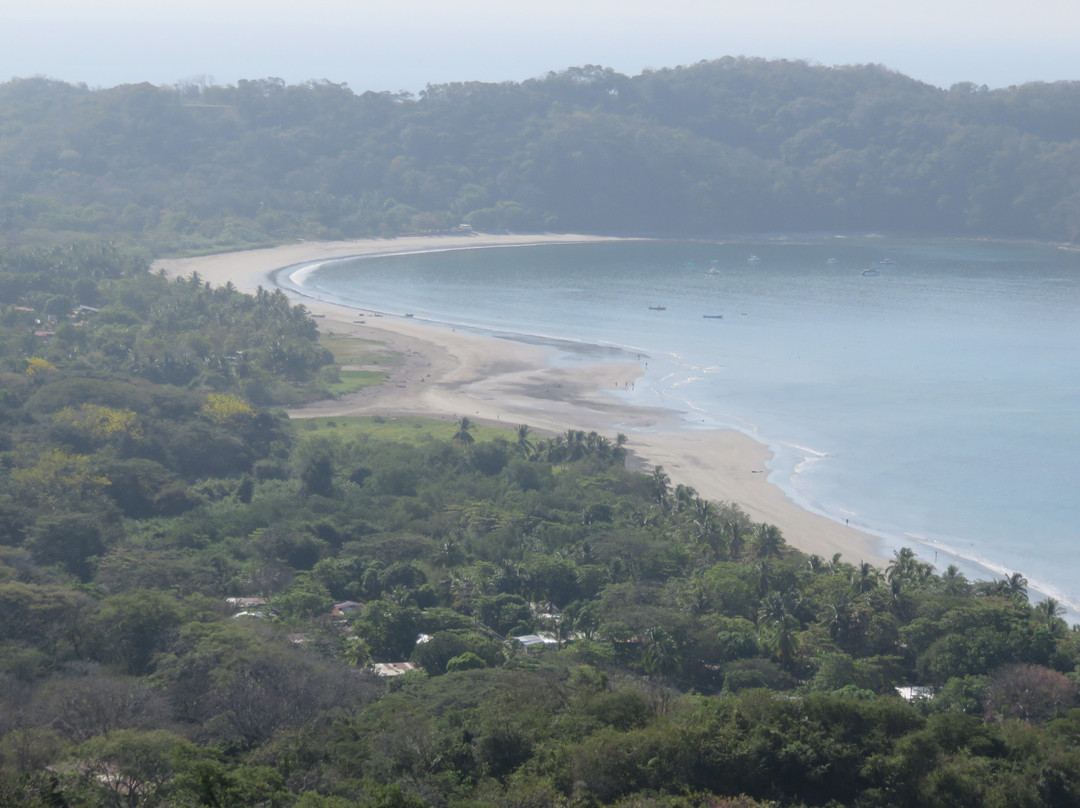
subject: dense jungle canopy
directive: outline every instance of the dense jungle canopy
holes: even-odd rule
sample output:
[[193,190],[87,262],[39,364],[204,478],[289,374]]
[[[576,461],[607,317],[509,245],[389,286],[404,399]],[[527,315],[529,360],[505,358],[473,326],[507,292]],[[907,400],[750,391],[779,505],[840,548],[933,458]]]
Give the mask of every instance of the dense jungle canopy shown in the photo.
[[0,84],[0,233],[9,238],[78,233],[135,234],[166,250],[248,245],[294,237],[331,238],[446,230],[464,223],[476,228],[651,235],[714,235],[733,232],[852,231],[1021,237],[1074,241],[1080,233],[1080,83],[1031,84],[992,91],[966,83],[942,90],[877,66],[822,67],[801,62],[729,58],[628,76],[591,65],[521,82],[432,85],[418,95],[355,91],[327,81],[290,86],[276,79],[241,81],[235,86],[138,84],[97,90],[34,77]]

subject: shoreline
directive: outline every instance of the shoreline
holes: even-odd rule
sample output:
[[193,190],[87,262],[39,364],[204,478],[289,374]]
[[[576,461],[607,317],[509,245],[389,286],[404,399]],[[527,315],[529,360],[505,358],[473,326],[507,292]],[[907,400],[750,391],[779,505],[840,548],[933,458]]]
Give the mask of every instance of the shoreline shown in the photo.
[[643,375],[642,367],[634,361],[609,361],[556,366],[550,362],[552,348],[511,339],[457,330],[449,326],[385,314],[357,319],[370,308],[329,303],[277,285],[274,279],[282,270],[340,258],[463,249],[609,241],[615,238],[581,235],[471,235],[299,243],[247,251],[154,261],[153,269],[172,277],[188,277],[194,272],[216,287],[230,282],[240,291],[253,293],[259,288],[279,288],[310,311],[324,333],[381,342],[402,358],[384,385],[290,411],[290,417],[406,414],[451,419],[462,416],[512,427],[524,423],[537,432],[560,433],[570,429],[592,430],[611,438],[621,431],[629,436],[630,467],[645,470],[661,464],[674,484],[691,485],[704,499],[737,503],[754,521],[775,524],[791,547],[829,559],[838,552],[847,563],[869,562],[883,568],[888,562],[876,537],[800,507],[769,477],[770,448],[749,436],[730,429],[703,430],[690,428],[678,410],[623,403],[607,392]]

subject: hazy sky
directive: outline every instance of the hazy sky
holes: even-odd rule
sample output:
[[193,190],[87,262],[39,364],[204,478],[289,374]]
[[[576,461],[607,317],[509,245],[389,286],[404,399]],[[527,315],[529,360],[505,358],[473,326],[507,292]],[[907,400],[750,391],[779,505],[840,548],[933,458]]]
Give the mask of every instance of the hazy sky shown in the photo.
[[0,0],[0,80],[38,75],[100,87],[145,81],[161,85],[205,77],[222,85],[246,78],[278,77],[294,83],[316,78],[346,83],[354,90],[421,90],[428,83],[459,81],[519,81],[571,66],[599,64],[627,74],[733,55],[802,59],[826,65],[874,62],[941,87],[964,81],[998,87],[1038,80],[1080,79],[1080,49],[1074,43],[1080,24],[1080,2],[1073,0],[606,0],[237,0]]

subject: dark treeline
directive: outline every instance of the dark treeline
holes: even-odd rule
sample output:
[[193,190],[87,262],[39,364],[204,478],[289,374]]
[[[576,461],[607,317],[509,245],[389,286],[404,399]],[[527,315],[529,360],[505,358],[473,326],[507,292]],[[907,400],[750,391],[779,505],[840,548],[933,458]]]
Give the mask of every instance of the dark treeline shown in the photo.
[[0,86],[0,233],[26,239],[68,233],[134,234],[163,250],[246,245],[295,237],[318,238],[442,231],[464,223],[480,229],[686,235],[793,230],[873,230],[926,234],[973,234],[1075,241],[1080,231],[1080,83],[1031,84],[992,91],[964,83],[944,91],[876,66],[818,67],[804,63],[732,57],[630,77],[599,67],[574,68],[522,83],[433,85],[418,95],[353,91],[325,80],[292,87],[276,79],[239,82],[235,87],[126,85],[100,91],[43,79],[16,79]]
[[[575,431],[553,437],[444,421],[338,418],[292,423],[272,405],[318,393],[332,367],[306,314],[275,292],[254,295],[151,275],[139,255],[92,243],[0,253],[0,803],[15,808],[387,808],[604,805],[647,808],[1074,806],[1080,803],[1080,638],[1052,599],[1030,604],[1023,576],[975,583],[952,568],[939,572],[902,549],[887,568],[797,553],[774,526],[752,522],[736,503],[710,503],[657,468],[647,475],[626,470],[627,439]],[[377,663],[418,666],[394,678],[380,678]]]

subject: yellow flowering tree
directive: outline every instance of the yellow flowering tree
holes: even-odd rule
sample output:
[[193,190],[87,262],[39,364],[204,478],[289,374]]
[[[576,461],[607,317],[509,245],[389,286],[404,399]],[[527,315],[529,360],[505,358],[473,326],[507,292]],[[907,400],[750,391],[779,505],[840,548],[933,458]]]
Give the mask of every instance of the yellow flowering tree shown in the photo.
[[136,413],[127,409],[117,409],[94,404],[83,404],[78,407],[66,407],[55,415],[54,419],[58,424],[70,426],[83,431],[96,441],[106,441],[127,438],[138,440],[143,437],[142,426]]
[[30,378],[38,377],[49,372],[54,372],[58,369],[52,363],[45,359],[40,357],[31,357],[27,362],[23,373]]
[[251,405],[236,395],[228,394],[210,393],[201,410],[201,414],[213,423],[220,426],[240,426],[249,423],[257,414],[257,410]]
[[34,465],[12,471],[12,477],[23,489],[28,498],[39,501],[82,500],[100,495],[110,483],[107,477],[96,473],[93,462],[89,456],[69,453],[54,447],[42,453]]

